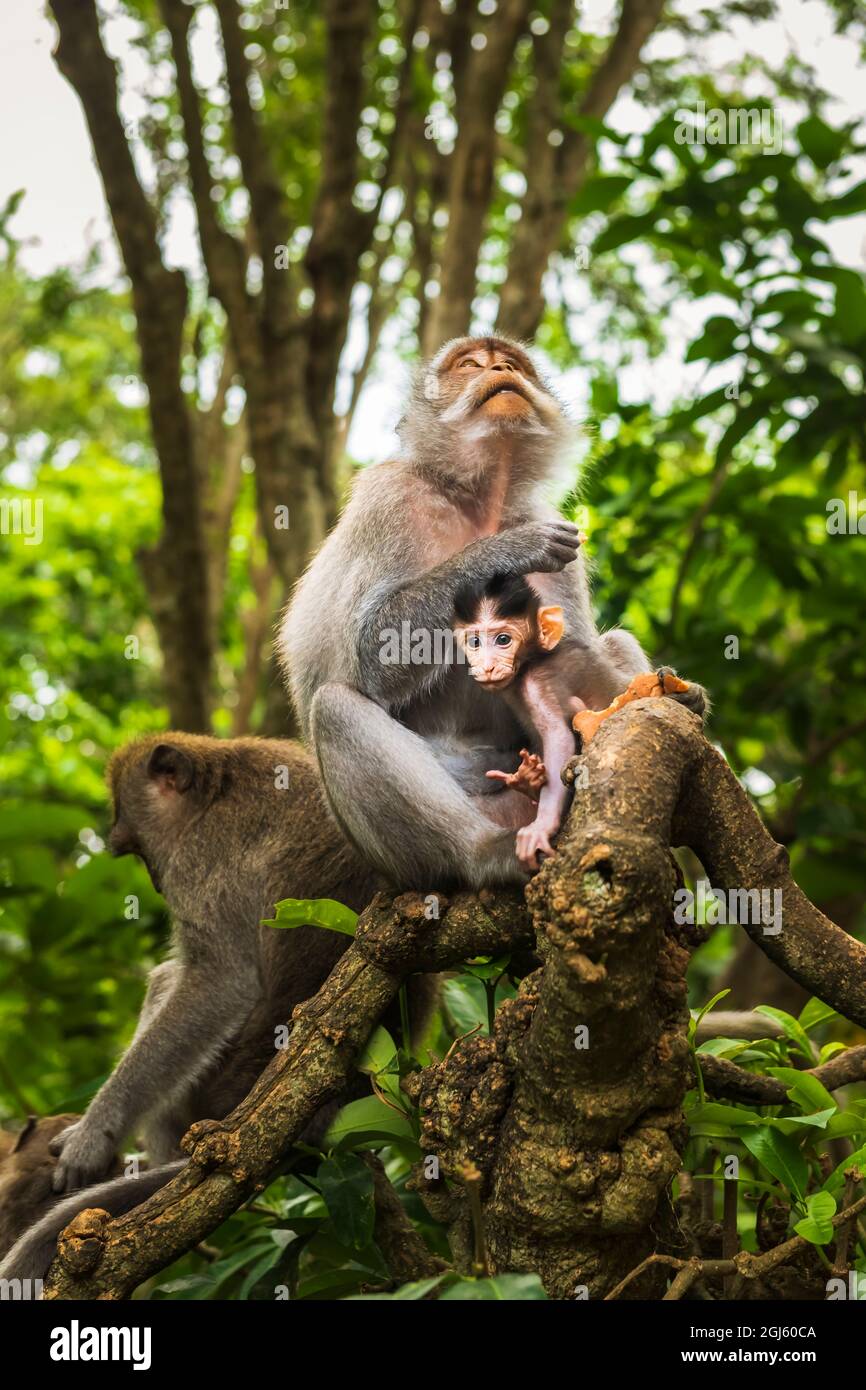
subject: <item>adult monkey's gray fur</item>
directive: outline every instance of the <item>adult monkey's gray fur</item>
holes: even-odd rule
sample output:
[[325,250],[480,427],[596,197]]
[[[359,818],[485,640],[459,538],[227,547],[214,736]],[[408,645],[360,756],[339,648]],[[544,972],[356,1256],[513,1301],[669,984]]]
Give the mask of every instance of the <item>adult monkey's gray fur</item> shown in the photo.
[[[81,1209],[100,1206],[115,1215],[136,1206],[183,1167],[179,1141],[194,1119],[222,1118],[241,1101],[274,1054],[278,1028],[288,1022],[296,1005],[317,991],[350,941],[342,935],[305,926],[288,931],[259,926],[283,897],[333,897],[361,911],[380,883],[329,819],[313,758],[296,743],[265,739],[221,740],[201,735],[173,734],[139,738],[114,754],[109,773],[115,812],[109,843],[113,852],[141,857],[175,917],[173,954],[153,969],[135,1034],[126,1052],[80,1118],[47,1135],[48,1120],[33,1134],[0,1173],[0,1229],[10,1238],[29,1226],[0,1264],[0,1278],[42,1278],[53,1256],[58,1234]],[[90,1187],[115,1166],[117,1149],[131,1132],[141,1137],[152,1166],[139,1177],[121,1177]],[[428,999],[418,995],[418,1007],[410,997],[410,1012],[420,1026]],[[81,1189],[43,1212],[52,1194]],[[319,1116],[306,1136],[315,1141],[326,1117]],[[25,1172],[28,1157],[39,1155],[35,1177]],[[46,1150],[57,1156],[52,1168]]]
[[[452,629],[454,594],[460,583],[504,572],[527,575],[543,600],[564,608],[566,637],[552,657],[572,693],[593,708],[603,708],[650,664],[633,635],[617,629],[600,635],[595,626],[577,529],[558,514],[549,496],[570,430],[564,414],[523,348],[505,338],[460,338],[445,345],[417,379],[400,431],[401,457],[361,472],[345,513],[301,580],[283,622],[278,645],[302,729],[317,754],[331,807],[343,829],[369,861],[399,885],[420,888],[458,882],[473,887],[526,879],[514,853],[515,832],[532,810],[524,797],[485,778],[489,768],[514,769],[525,734],[506,705],[476,688],[465,666],[447,661],[399,664],[382,660],[389,633],[446,632]],[[700,712],[705,708],[704,691],[696,685],[682,699]]]

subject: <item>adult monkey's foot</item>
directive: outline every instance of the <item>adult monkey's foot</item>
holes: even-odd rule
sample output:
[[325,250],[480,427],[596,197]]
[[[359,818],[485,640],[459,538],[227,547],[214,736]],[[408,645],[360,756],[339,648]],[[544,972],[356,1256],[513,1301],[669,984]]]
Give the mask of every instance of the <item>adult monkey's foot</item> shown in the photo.
[[492,770],[487,772],[487,778],[502,781],[505,786],[514,788],[526,796],[533,802],[537,802],[542,788],[546,785],[548,779],[545,767],[541,758],[525,749],[520,749],[520,766],[512,773]]
[[[663,666],[657,669],[656,675],[663,693],[681,704],[705,720],[710,710],[710,698],[705,688],[694,682],[682,682],[671,666]],[[675,681],[677,685],[685,685],[685,689],[668,689]]]

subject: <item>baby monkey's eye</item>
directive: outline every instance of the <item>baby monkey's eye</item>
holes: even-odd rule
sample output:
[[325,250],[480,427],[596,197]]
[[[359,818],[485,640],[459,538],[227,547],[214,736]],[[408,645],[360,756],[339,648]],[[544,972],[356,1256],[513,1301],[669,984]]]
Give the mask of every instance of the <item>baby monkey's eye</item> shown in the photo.
[[506,647],[510,645],[512,641],[511,637],[508,633],[502,632],[495,637],[495,645],[502,647]]
[[471,634],[467,640],[467,645],[470,650],[477,650],[481,645],[481,640],[479,634]]

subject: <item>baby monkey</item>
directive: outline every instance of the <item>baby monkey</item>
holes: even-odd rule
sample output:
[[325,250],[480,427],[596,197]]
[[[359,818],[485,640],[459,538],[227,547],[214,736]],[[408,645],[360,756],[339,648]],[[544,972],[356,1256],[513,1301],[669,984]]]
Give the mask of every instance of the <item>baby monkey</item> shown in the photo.
[[535,747],[520,749],[520,764],[514,772],[491,770],[485,776],[517,790],[537,804],[535,818],[516,832],[516,855],[528,872],[538,869],[537,855],[550,856],[554,851],[549,839],[559,830],[570,792],[561,780],[561,770],[576,750],[568,713],[585,706],[567,693],[565,679],[567,663],[549,660],[563,638],[564,620],[562,607],[542,604],[537,594],[522,576],[498,575],[486,584],[465,583],[456,592],[454,630],[476,682],[488,691],[502,693]]

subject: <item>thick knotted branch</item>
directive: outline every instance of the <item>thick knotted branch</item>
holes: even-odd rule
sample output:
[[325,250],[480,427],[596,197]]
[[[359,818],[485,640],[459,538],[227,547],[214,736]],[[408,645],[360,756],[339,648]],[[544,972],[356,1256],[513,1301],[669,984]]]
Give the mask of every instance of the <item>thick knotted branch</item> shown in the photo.
[[698,855],[714,888],[776,894],[780,910],[780,923],[755,921],[751,912],[741,925],[758,947],[793,979],[860,1027],[866,1026],[866,946],[839,928],[808,900],[791,876],[787,851],[773,840],[730,767],[711,745],[701,740],[685,781],[673,828],[673,843],[687,845]]
[[518,894],[462,894],[441,903],[442,919],[429,918],[425,900],[410,894],[391,901],[380,895],[361,916],[356,938],[318,994],[295,1009],[289,1043],[275,1057],[244,1101],[223,1122],[204,1120],[193,1125],[182,1143],[191,1160],[179,1175],[151,1198],[115,1221],[92,1209],[81,1213],[65,1231],[45,1287],[45,1298],[126,1298],[136,1286],[198,1243],[265,1185],[284,1154],[322,1104],[339,1097],[370,1032],[408,974],[418,970],[439,972],[477,954],[498,954],[529,940],[528,921]]
[[[775,889],[781,896],[781,929],[746,926],[761,946],[819,997],[860,1022],[866,1002],[866,951],[808,903],[789,875],[786,854],[773,843],[735,775],[704,737],[698,720],[672,700],[636,701],[608,721],[570,771],[575,780],[575,803],[559,839],[558,852],[527,889],[545,969],[532,979],[537,996],[525,1038],[513,1048],[510,1101],[500,1093],[496,1140],[473,1153],[472,1107],[450,1127],[447,1155],[465,1149],[485,1176],[484,1217],[488,1250],[494,1271],[538,1271],[553,1297],[570,1297],[582,1285],[594,1296],[604,1294],[665,1239],[669,1187],[685,1137],[680,1104],[691,1077],[686,1040],[685,974],[689,927],[677,927],[673,909],[677,882],[669,847],[687,843],[710,869],[717,890]],[[459,1090],[459,1053],[441,1085]],[[425,1098],[431,1115],[439,1113],[436,1090]],[[470,1083],[481,1095],[479,1074]]]
[[[577,764],[576,795],[556,853],[527,892],[543,967],[524,979],[517,997],[498,1010],[493,1037],[464,1038],[444,1060],[406,1082],[422,1111],[422,1141],[441,1167],[439,1179],[415,1178],[432,1211],[450,1225],[455,1262],[471,1270],[482,1217],[486,1260],[493,1271],[537,1271],[554,1297],[570,1297],[583,1285],[595,1296],[606,1294],[663,1243],[681,1269],[667,1195],[686,1138],[680,1103],[691,1078],[684,976],[691,936],[675,922],[672,844],[690,844],[710,869],[717,889],[777,888],[782,898],[781,933],[756,939],[817,995],[859,1022],[866,1014],[866,952],[806,901],[731,770],[705,740],[698,719],[669,699],[637,701],[607,721]],[[85,1212],[66,1231],[46,1292],[52,1297],[121,1297],[198,1242],[267,1182],[284,1153],[320,1106],[340,1094],[371,1029],[408,973],[445,969],[469,957],[523,947],[531,937],[518,893],[485,893],[440,900],[442,920],[428,920],[429,907],[418,895],[376,899],[359,921],[356,939],[318,994],[297,1008],[288,1047],[277,1055],[246,1099],[224,1122],[200,1121],[184,1139],[191,1162],[172,1183],[129,1214],[112,1222],[103,1213]],[[860,1064],[856,1049],[818,1070],[826,1084],[843,1084]],[[639,1288],[660,1274],[655,1260]],[[741,1254],[734,1272],[750,1277]]]

